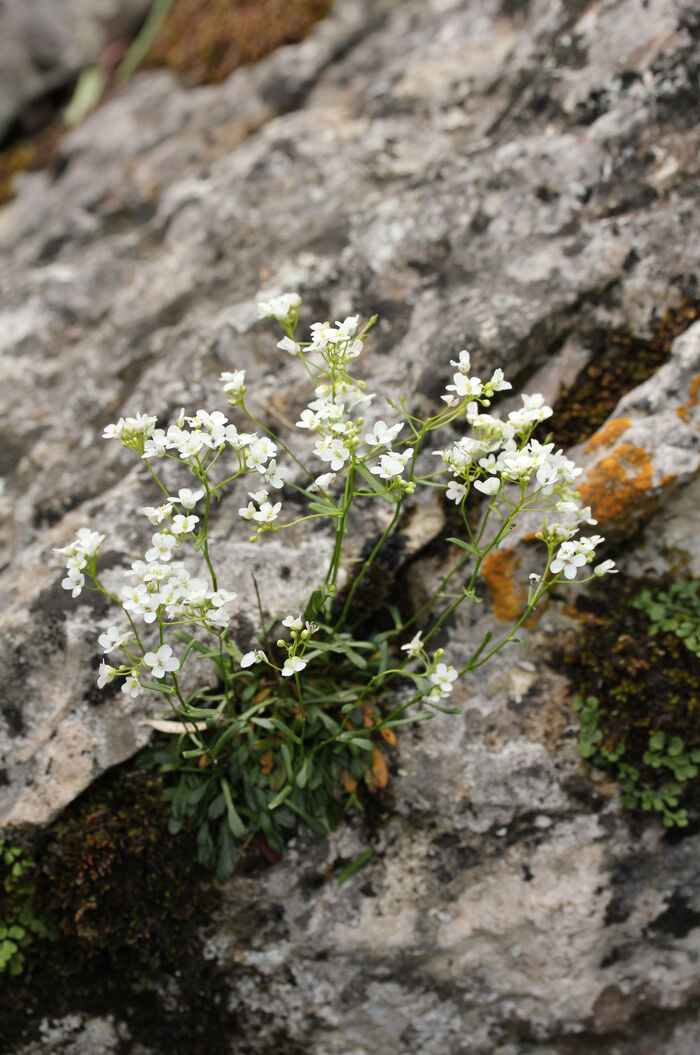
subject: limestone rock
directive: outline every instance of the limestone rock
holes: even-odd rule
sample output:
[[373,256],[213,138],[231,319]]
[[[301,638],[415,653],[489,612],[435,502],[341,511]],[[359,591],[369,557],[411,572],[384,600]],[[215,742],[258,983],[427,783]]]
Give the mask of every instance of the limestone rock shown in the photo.
[[[46,822],[94,777],[145,743],[148,702],[94,689],[96,627],[110,620],[105,607],[68,598],[54,553],[85,523],[108,532],[107,561],[113,582],[149,539],[139,508],[153,500],[143,470],[100,436],[105,423],[142,409],[172,421],[180,408],[220,407],[219,372],[245,367],[258,414],[277,426],[306,401],[293,360],[279,357],[272,325],[255,317],[255,296],[296,288],[304,297],[303,324],[356,311],[381,316],[361,365],[371,389],[405,395],[418,414],[438,404],[456,352],[467,345],[480,376],[501,365],[519,387],[544,374],[593,329],[648,331],[654,319],[693,293],[698,241],[691,233],[699,133],[694,122],[697,18],[687,0],[560,3],[495,0],[340,0],[303,44],[281,50],[217,87],[186,91],[168,73],[140,74],[62,143],[60,173],[25,175],[15,200],[0,211],[0,305],[2,532],[2,819]],[[401,736],[390,822],[371,836],[356,822],[326,842],[300,833],[279,865],[226,887],[227,907],[208,935],[209,951],[227,973],[230,1008],[241,1025],[230,1052],[302,1051],[311,1055],[565,1055],[687,1055],[696,1048],[700,893],[695,834],[669,841],[655,824],[632,827],[608,784],[593,787],[578,756],[563,674],[547,667],[551,641],[578,628],[560,597],[524,635],[525,647],[502,652],[486,672],[454,693],[463,711]],[[619,534],[621,569],[698,567],[697,489],[697,326],[676,340],[668,366],[624,399],[584,456],[593,505],[607,458],[646,500],[600,517]],[[290,609],[323,563],[323,536],[263,539],[255,552],[239,527],[236,493],[221,505],[214,528],[229,587],[241,594],[240,631],[251,635],[257,617],[247,578],[253,562],[268,609]],[[504,631],[493,589],[483,583],[484,603],[459,616],[443,639],[452,663],[464,662],[486,630]],[[341,888],[324,877],[359,851],[373,837],[375,860]],[[112,1016],[75,1026],[87,1039],[105,1031],[107,1051],[126,1035],[119,1007]],[[417,592],[441,574],[443,554],[413,564]],[[51,1037],[26,1051],[65,1050]]]

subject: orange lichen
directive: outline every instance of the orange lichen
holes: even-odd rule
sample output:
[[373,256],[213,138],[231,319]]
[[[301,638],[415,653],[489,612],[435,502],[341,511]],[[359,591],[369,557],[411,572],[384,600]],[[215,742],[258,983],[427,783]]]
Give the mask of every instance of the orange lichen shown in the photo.
[[612,419],[595,432],[584,448],[586,453],[601,447],[612,447],[620,436],[623,433],[629,428],[631,423],[629,418],[623,417]]
[[482,575],[492,597],[494,616],[501,621],[512,622],[520,617],[527,602],[528,591],[526,585],[515,578],[515,571],[521,562],[512,549],[491,551],[484,559],[481,570]]
[[700,397],[700,371],[693,379],[690,385],[689,392],[689,396],[685,403],[677,408],[677,414],[687,425],[690,421],[690,416],[693,409],[697,404]]
[[594,517],[603,525],[627,515],[631,510],[645,503],[651,497],[653,469],[648,452],[642,448],[621,443],[612,453],[594,465],[579,487],[582,503],[590,506]]

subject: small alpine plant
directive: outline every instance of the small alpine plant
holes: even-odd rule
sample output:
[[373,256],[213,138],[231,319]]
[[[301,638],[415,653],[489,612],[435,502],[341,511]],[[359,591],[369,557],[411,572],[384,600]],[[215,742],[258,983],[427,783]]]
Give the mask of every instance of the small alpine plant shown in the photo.
[[[300,818],[316,833],[327,834],[350,808],[362,808],[369,792],[387,784],[386,745],[396,745],[395,728],[445,711],[456,682],[488,662],[515,634],[549,589],[561,582],[586,582],[615,570],[611,560],[595,561],[601,535],[580,536],[581,525],[595,523],[574,487],[581,470],[550,442],[537,441],[532,432],[553,413],[540,394],[522,395],[522,406],[501,418],[489,412],[493,396],[512,387],[498,368],[487,381],[473,375],[466,349],[450,362],[453,374],[435,414],[422,420],[410,412],[403,397],[372,411],[378,399],[352,371],[375,317],[362,326],[359,316],[311,325],[309,341],[298,337],[300,297],[291,292],[257,305],[260,317],[276,319],[284,332],[276,347],[297,359],[314,393],[295,425],[302,443],[275,434],[253,416],[246,403],[245,370],[226,371],[220,378],[234,421],[220,410],[199,410],[163,427],[148,413],[120,419],[103,434],[133,451],[145,464],[160,492],[159,504],[142,509],[154,531],[144,557],[132,563],[119,595],[105,588],[96,567],[105,536],[86,526],[60,551],[67,564],[62,586],[77,599],[84,588],[105,594],[122,615],[100,633],[99,688],[116,681],[127,698],[152,690],[166,700],[169,710],[149,723],[170,738],[155,754],[162,769],[173,774],[171,831],[186,825],[197,827],[200,859],[223,879],[232,873],[238,854],[254,837],[268,858],[282,852],[285,834]],[[238,512],[255,539],[314,519],[328,522],[331,545],[326,576],[295,610],[265,622],[258,597],[261,623],[258,641],[236,642],[230,628],[237,595],[217,578],[209,527],[214,504],[235,484],[248,495]],[[400,527],[402,515],[426,489],[438,490],[455,510],[461,536],[446,539],[456,550],[454,562],[423,607],[408,614],[389,604],[385,621],[364,634],[355,602],[385,544]],[[528,599],[515,625],[496,642],[489,631],[464,666],[457,670],[431,641],[449,614],[469,599],[474,602],[482,563],[528,513],[542,516],[540,568],[531,574]],[[386,505],[385,526],[361,566],[343,554],[355,509],[371,502]],[[157,470],[163,461],[176,461],[187,485],[172,491]],[[194,659],[209,665],[195,677],[199,690],[185,694],[182,669]],[[284,517],[283,489],[292,488],[305,504],[303,515]]]

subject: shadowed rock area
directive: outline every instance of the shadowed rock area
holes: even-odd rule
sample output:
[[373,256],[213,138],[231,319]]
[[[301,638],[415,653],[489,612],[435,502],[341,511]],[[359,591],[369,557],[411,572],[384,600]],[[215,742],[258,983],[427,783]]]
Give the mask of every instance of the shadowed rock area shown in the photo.
[[[187,89],[170,72],[142,72],[60,143],[57,171],[18,176],[17,197],[0,211],[0,360],[1,586],[0,825],[47,825],[100,775],[145,746],[157,701],[96,692],[96,634],[111,623],[107,606],[62,591],[63,567],[53,552],[86,524],[107,533],[103,562],[114,576],[144,552],[150,529],[138,511],[154,497],[144,467],[100,435],[117,417],[143,410],[173,421],[180,407],[225,409],[218,376],[245,367],[255,410],[271,424],[297,413],[309,398],[294,361],[277,350],[275,328],[256,317],[255,297],[295,289],[303,296],[302,322],[380,313],[360,368],[371,390],[401,394],[423,415],[440,400],[457,351],[466,346],[481,377],[500,365],[517,388],[541,392],[555,406],[608,351],[668,334],[666,361],[634,380],[607,418],[574,436],[571,454],[585,469],[579,486],[624,577],[700,576],[700,325],[697,318],[698,15],[686,1],[338,0],[302,43],[281,49],[219,85]],[[202,932],[203,960],[218,968],[219,1045],[207,1050],[238,1055],[588,1055],[690,1055],[700,1048],[700,814],[670,836],[655,819],[621,810],[616,785],[579,758],[567,663],[585,629],[583,588],[558,591],[521,640],[452,696],[463,712],[401,733],[387,800],[375,826],[357,819],[328,840],[300,832],[280,862],[233,878]],[[244,488],[222,503],[213,526],[225,587],[238,591],[243,632],[259,621],[248,574],[253,570],[269,613],[294,611],[323,566],[325,538],[301,532],[251,542],[237,514]],[[20,1048],[24,1055],[173,1052],[173,1041],[144,1040],[118,998],[101,1014],[86,1010],[29,1022]],[[483,602],[452,619],[440,644],[459,668],[488,629],[500,632],[526,590],[532,550],[526,531],[502,550],[478,589]],[[401,588],[419,601],[450,565],[428,530],[404,574]],[[370,839],[373,860],[341,887],[332,878]],[[174,1006],[189,980],[174,979],[160,1006]],[[613,603],[618,581],[610,579],[597,616]]]

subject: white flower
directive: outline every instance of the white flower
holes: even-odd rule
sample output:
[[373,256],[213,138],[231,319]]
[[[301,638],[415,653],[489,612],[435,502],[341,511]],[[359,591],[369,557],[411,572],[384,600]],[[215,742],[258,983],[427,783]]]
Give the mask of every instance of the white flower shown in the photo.
[[193,509],[198,501],[205,495],[203,490],[192,491],[190,488],[183,488],[178,491],[177,497],[170,496],[168,502],[178,502],[181,506],[187,510]]
[[274,318],[283,323],[290,321],[298,310],[300,306],[301,299],[298,293],[286,293],[272,298],[268,301],[260,301],[257,305],[258,313],[260,318],[269,317]]
[[123,418],[120,418],[117,423],[107,425],[104,429],[103,434],[103,438],[108,439],[112,438],[115,439],[121,439],[123,435],[125,423]]
[[161,678],[165,676],[166,672],[173,672],[179,669],[179,660],[172,655],[172,650],[171,646],[167,644],[163,644],[154,652],[149,651],[144,655],[143,660],[144,664],[152,669],[154,677]]
[[268,502],[263,502],[259,510],[252,513],[252,519],[260,523],[270,523],[275,521],[278,517],[279,512],[281,508],[281,502],[278,502],[273,505]]
[[555,559],[551,562],[550,570],[553,574],[557,574],[563,571],[566,578],[572,581],[576,576],[578,568],[586,565],[587,561],[586,553],[581,550],[580,543],[581,540],[570,540],[562,543],[557,552]]
[[247,506],[239,508],[238,513],[241,518],[248,520],[252,520],[257,512],[255,505],[250,501]]
[[328,437],[322,437],[316,443],[314,447],[314,453],[323,461],[330,462],[330,466],[333,471],[342,469],[346,460],[350,457],[350,451],[344,444],[342,438]]
[[531,426],[544,420],[552,415],[552,408],[544,404],[544,397],[541,393],[521,394],[523,406],[520,410],[509,413],[508,420],[518,431],[523,431]]
[[282,676],[286,677],[290,677],[306,668],[307,664],[305,661],[298,657],[294,656],[289,656],[285,661],[284,665],[281,671]]
[[282,625],[294,630],[301,630],[304,624],[301,615],[297,616],[288,615],[282,622]]
[[177,539],[172,533],[154,533],[152,537],[152,548],[145,552],[145,557],[146,561],[169,561],[172,556],[172,551],[177,545]]
[[115,626],[110,626],[107,631],[99,636],[98,641],[104,652],[108,653],[117,648],[121,648],[124,643],[130,638],[130,632],[122,632]]
[[180,456],[184,459],[192,458],[199,454],[206,444],[205,437],[200,431],[190,432],[183,430],[177,446]]
[[233,402],[239,401],[245,392],[245,370],[238,370],[231,372],[225,372],[221,374],[219,380],[224,382],[223,391],[229,398]]
[[498,491],[501,485],[501,482],[497,477],[493,476],[484,481],[476,479],[473,482],[473,486],[478,490],[487,495],[493,495]]
[[109,665],[104,661],[100,663],[98,674],[97,685],[99,689],[104,688],[106,684],[110,683],[118,672],[117,669]]
[[67,576],[62,580],[61,585],[63,589],[70,590],[73,598],[79,596],[85,581],[84,577],[80,570],[74,567],[67,568]]
[[267,658],[265,653],[263,650],[257,649],[248,652],[243,655],[240,661],[240,665],[242,668],[246,668],[258,662],[267,662]]
[[504,379],[503,369],[497,368],[487,385],[493,392],[512,389],[512,384]]
[[594,568],[594,574],[597,576],[601,576],[605,574],[616,574],[619,570],[615,568],[613,560],[606,560]]
[[452,683],[457,679],[458,674],[454,667],[439,662],[434,672],[430,675],[430,679],[438,691],[440,696],[448,696],[452,690]]
[[365,434],[365,441],[371,446],[382,445],[389,446],[404,427],[404,423],[397,423],[391,426],[387,426],[385,422],[380,419],[374,426],[371,432]]
[[291,339],[287,336],[286,336],[279,341],[278,341],[276,346],[292,355],[298,355],[301,350],[301,345]]
[[413,448],[409,448],[405,452],[401,453],[391,451],[385,454],[381,455],[379,465],[370,467],[369,471],[383,479],[392,479],[399,476],[403,472],[413,455]]
[[447,499],[452,500],[457,504],[461,503],[467,494],[467,490],[465,485],[455,480],[451,480],[446,490],[446,495]]
[[92,556],[96,554],[101,544],[105,539],[105,535],[84,527],[78,529],[75,544],[81,551],[87,555]]
[[307,489],[310,492],[314,492],[318,490],[327,490],[330,485],[337,479],[336,473],[331,472],[319,475],[315,480]]
[[282,487],[288,474],[288,469],[282,466],[278,467],[274,458],[269,463],[262,474],[265,481],[272,487],[277,489]]
[[164,520],[169,517],[172,511],[172,502],[169,498],[169,501],[157,507],[142,507],[141,512],[147,517],[151,524],[158,525]]
[[187,517],[181,514],[176,514],[172,521],[171,530],[175,535],[187,535],[194,531],[195,526],[200,519],[196,516],[192,515]]
[[218,608],[228,604],[238,596],[237,593],[220,588],[218,590],[209,594],[209,599],[214,607]]
[[248,468],[262,473],[268,461],[276,456],[277,446],[269,437],[264,436],[262,437],[257,437],[250,443],[246,452],[246,464]]
[[411,641],[401,646],[402,650],[406,650],[410,658],[418,658],[423,647],[421,632],[419,631],[414,636]]
[[300,420],[296,422],[296,427],[314,431],[318,429],[324,420],[322,415],[315,412],[307,408],[301,412]]
[[463,373],[459,372],[453,375],[453,385],[446,385],[446,391],[455,393],[462,398],[466,396],[477,396],[481,395],[483,387],[481,380],[477,377],[468,377]]
[[458,369],[460,373],[468,375],[470,370],[470,357],[469,353],[465,348],[459,352],[458,361],[450,361],[450,364]]
[[121,689],[122,693],[133,698],[134,698],[140,695],[142,687],[136,673],[132,671],[127,676],[122,684]]

